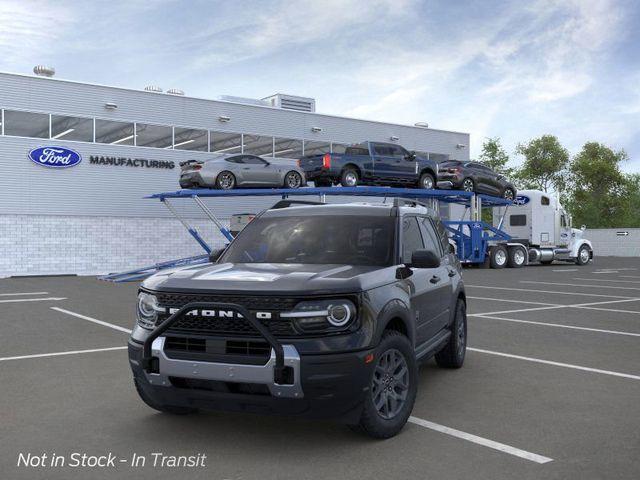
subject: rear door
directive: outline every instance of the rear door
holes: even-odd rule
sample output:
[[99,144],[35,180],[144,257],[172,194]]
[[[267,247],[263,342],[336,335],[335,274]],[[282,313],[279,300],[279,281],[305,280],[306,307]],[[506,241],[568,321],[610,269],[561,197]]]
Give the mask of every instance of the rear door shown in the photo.
[[396,160],[390,147],[385,144],[371,143],[371,152],[374,164],[374,173],[375,177],[383,179],[388,179],[394,176],[394,165]]

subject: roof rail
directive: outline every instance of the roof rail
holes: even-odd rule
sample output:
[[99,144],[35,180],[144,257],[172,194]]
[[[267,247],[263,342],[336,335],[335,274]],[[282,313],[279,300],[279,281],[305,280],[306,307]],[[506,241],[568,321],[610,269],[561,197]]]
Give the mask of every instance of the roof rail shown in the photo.
[[278,202],[269,209],[278,209],[287,208],[293,205],[326,205],[326,203],[320,202],[309,201],[289,199],[285,199]]

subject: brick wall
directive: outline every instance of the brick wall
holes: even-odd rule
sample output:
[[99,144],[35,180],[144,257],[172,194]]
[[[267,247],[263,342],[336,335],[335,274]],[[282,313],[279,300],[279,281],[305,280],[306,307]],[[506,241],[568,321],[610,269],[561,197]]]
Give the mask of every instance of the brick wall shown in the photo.
[[[0,276],[66,274],[95,275],[128,270],[162,261],[203,254],[203,250],[177,220],[166,218],[60,216],[41,215],[0,215]],[[190,222],[213,248],[224,246],[224,239],[211,222],[194,220]]]
[[[615,229],[587,229],[583,237],[593,242],[594,256],[607,256],[636,257],[640,256],[640,228],[619,228]],[[624,235],[625,231],[629,235]]]

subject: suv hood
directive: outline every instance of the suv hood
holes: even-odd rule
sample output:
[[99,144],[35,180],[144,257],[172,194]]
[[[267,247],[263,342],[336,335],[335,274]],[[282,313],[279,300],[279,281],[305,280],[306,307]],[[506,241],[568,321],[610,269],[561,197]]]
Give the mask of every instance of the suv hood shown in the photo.
[[209,292],[259,294],[295,294],[306,295],[359,292],[390,283],[395,282],[395,267],[302,264],[276,264],[262,263],[258,264],[230,263],[186,267],[158,273],[148,278],[142,283],[142,287],[152,290],[179,292]]

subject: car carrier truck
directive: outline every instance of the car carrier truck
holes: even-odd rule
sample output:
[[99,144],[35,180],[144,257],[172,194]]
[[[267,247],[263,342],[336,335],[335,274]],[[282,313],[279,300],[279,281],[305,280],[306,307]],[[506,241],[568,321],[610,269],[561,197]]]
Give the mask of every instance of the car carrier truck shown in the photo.
[[511,237],[508,241],[494,244],[489,246],[488,260],[492,268],[513,267],[521,267],[530,263],[550,264],[555,260],[575,263],[579,265],[585,265],[593,259],[593,250],[591,242],[583,237],[585,226],[578,229],[572,227],[572,219],[555,197],[538,190],[520,190],[513,204],[508,207],[494,207],[493,225]]

